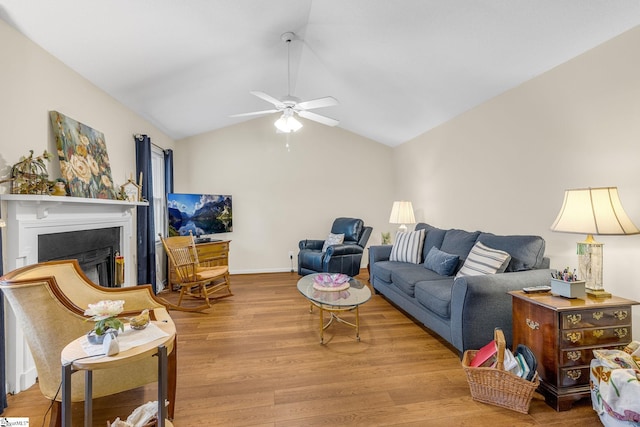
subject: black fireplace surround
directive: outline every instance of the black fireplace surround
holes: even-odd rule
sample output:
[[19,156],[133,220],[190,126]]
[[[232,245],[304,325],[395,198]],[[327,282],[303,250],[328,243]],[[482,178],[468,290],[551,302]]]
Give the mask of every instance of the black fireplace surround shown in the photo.
[[115,258],[120,249],[120,227],[98,229],[85,230],[48,234],[42,234],[38,236],[38,262],[67,259],[77,259],[82,269],[88,277],[103,287],[116,287],[115,280]]

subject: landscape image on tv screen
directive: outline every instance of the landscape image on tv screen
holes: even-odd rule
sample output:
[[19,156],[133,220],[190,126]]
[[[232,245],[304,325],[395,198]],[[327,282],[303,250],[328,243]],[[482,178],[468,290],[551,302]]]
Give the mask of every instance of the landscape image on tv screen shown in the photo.
[[221,233],[225,233],[233,231],[232,224],[232,197],[228,195],[193,194],[175,193],[168,193],[167,198],[169,236],[188,235],[190,231],[196,236]]

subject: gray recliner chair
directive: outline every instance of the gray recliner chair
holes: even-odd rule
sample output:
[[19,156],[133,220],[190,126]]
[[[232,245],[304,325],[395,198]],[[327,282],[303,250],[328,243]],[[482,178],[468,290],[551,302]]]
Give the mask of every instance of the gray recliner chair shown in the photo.
[[334,222],[331,229],[331,234],[345,234],[343,243],[328,246],[324,252],[322,251],[325,240],[315,240],[307,239],[299,241],[298,268],[298,275],[305,275],[323,272],[345,274],[352,277],[359,274],[363,252],[372,231],[372,227],[365,227],[362,219],[352,218],[337,218]]

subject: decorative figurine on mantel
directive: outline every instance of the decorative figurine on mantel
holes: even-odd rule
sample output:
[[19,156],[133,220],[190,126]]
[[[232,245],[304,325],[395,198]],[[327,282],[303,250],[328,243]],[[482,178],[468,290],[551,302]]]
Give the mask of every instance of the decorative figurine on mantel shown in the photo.
[[141,201],[142,177],[142,171],[140,174],[140,183],[137,185],[133,179],[133,174],[127,182],[121,186],[119,198],[122,200],[133,202],[137,202]]
[[51,195],[56,196],[65,196],[67,195],[65,183],[63,181],[59,180],[53,184]]
[[47,169],[45,161],[50,161],[52,155],[45,150],[41,156],[33,157],[34,151],[30,149],[28,157],[22,156],[19,162],[13,165],[11,171],[12,186],[11,191],[12,194],[50,194],[50,188],[53,182],[49,181]]

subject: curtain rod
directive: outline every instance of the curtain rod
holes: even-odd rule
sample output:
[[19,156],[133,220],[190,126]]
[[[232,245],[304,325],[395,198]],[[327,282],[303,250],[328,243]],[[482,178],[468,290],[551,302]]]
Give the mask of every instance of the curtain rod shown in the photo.
[[[170,149],[166,149],[152,142],[151,141],[151,145],[157,148],[162,151],[165,151]],[[136,134],[132,134],[133,138],[136,139],[142,139],[142,135],[144,134],[134,133]]]

